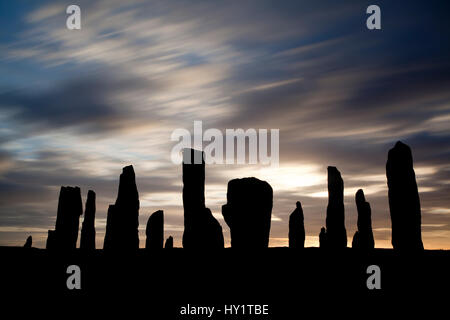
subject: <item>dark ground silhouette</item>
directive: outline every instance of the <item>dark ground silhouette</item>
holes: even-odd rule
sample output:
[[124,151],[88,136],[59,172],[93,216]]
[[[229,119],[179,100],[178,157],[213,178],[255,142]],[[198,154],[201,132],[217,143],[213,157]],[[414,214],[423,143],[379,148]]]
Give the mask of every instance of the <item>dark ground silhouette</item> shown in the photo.
[[[446,305],[436,302],[449,296],[444,293],[450,284],[448,270],[450,263],[450,251],[427,250],[415,255],[401,255],[390,249],[376,249],[366,254],[350,248],[334,251],[325,251],[318,248],[306,248],[302,250],[294,250],[287,248],[271,248],[253,251],[234,250],[230,248],[206,253],[178,248],[148,252],[144,249],[128,255],[108,254],[99,249],[89,255],[78,250],[65,254],[54,253],[41,249],[31,249],[0,247],[0,254],[4,262],[0,267],[3,292],[9,292],[6,298],[22,302],[24,293],[31,298],[27,305],[38,302],[41,307],[47,305],[53,310],[66,306],[61,312],[92,314],[96,310],[101,315],[114,315],[119,311],[128,317],[141,312],[142,316],[160,319],[182,319],[177,314],[179,306],[189,304],[209,305],[238,304],[270,304],[271,316],[263,319],[285,319],[298,318],[301,314],[319,312],[321,316],[343,316],[362,308],[373,316],[400,313],[404,316],[426,306],[433,310],[445,311]],[[74,264],[82,269],[81,291],[66,289],[67,267]],[[378,265],[381,269],[381,290],[368,290],[366,284],[368,276],[366,272],[368,265]],[[212,319],[254,319],[240,316]],[[435,298],[439,299],[429,305],[424,301]]]

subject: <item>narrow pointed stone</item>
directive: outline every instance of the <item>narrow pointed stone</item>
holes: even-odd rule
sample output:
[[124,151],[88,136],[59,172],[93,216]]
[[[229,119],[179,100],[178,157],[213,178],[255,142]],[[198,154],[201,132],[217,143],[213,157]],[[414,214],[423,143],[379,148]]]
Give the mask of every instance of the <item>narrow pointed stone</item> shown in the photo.
[[345,226],[344,192],[344,184],[340,173],[336,167],[329,166],[328,169],[328,188],[329,200],[327,208],[326,226],[327,242],[327,246],[331,248],[345,248],[347,245],[347,238]]
[[371,222],[371,212],[370,203],[366,202],[363,190],[359,189],[355,196],[356,207],[357,205],[358,216],[357,225],[358,229],[355,233],[352,243],[352,248],[363,250],[370,250],[374,248],[374,241]]

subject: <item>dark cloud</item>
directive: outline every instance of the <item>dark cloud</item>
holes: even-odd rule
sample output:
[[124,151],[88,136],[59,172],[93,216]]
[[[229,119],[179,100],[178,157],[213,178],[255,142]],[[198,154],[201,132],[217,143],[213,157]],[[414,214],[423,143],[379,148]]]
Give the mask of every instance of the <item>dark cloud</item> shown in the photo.
[[18,90],[13,89],[0,94],[0,105],[3,110],[7,110],[13,114],[12,120],[22,125],[24,129],[35,133],[64,128],[74,128],[81,134],[92,133],[104,133],[124,128],[132,119],[136,119],[136,115],[132,110],[132,106],[124,105],[117,97],[123,93],[131,94],[136,93],[140,90],[154,90],[157,86],[145,79],[133,77],[125,77],[118,74],[104,72],[100,74],[90,74],[79,78],[75,78],[54,84],[51,88],[37,92],[32,88]]

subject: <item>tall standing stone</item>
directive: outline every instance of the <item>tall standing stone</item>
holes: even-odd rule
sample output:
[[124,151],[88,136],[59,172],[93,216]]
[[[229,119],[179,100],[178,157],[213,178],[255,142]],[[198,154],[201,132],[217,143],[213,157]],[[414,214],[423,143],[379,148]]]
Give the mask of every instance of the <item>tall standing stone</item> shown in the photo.
[[289,248],[304,248],[305,236],[304,221],[304,217],[302,208],[301,204],[298,200],[296,203],[296,208],[291,214],[289,220]]
[[148,220],[146,228],[146,249],[153,250],[162,249],[164,240],[164,214],[162,210],[158,210],[151,215]]
[[374,249],[374,241],[371,222],[371,212],[370,203],[366,202],[363,190],[359,189],[356,194],[355,197],[358,215],[357,225],[358,229],[355,233],[352,243],[352,248],[366,250]]
[[204,248],[215,249],[224,247],[224,242],[222,228],[209,209],[205,207],[205,199],[204,195],[205,183],[205,164],[202,151],[191,149],[183,149],[183,193],[184,221],[183,247],[189,249],[199,249]]
[[412,153],[410,147],[398,140],[393,149],[389,150],[386,168],[390,212],[392,224],[392,244],[394,249],[410,251],[411,250],[423,250],[423,245],[421,237],[421,213],[420,202],[414,169],[413,168],[413,162]]
[[139,237],[138,233],[139,219],[139,196],[136,184],[135,173],[132,165],[123,168],[122,174],[120,175],[120,179],[117,199],[114,205],[110,205],[108,211],[107,224],[104,245],[104,249],[108,250],[125,251],[133,251],[139,249]]
[[95,242],[96,235],[95,226],[96,201],[96,195],[94,191],[90,190],[88,192],[86,204],[85,209],[84,219],[82,225],[81,237],[80,244],[80,248],[84,250],[95,250],[96,247]]
[[62,250],[72,250],[76,248],[79,229],[79,219],[82,214],[82,202],[80,188],[78,187],[61,187],[60,192],[57,212],[57,216],[55,230],[55,244],[57,249]]
[[116,234],[118,238],[117,244],[120,248],[132,250],[139,248],[139,237],[138,233],[139,219],[139,209],[140,205],[139,198],[133,166],[130,165],[123,168],[123,172],[120,176],[119,189],[115,205],[115,208],[117,212],[117,225],[118,231]]
[[345,248],[347,245],[347,238],[345,226],[344,192],[344,184],[340,173],[336,167],[329,166],[328,169],[328,190],[329,200],[327,208],[326,224],[327,246],[331,248]]
[[271,217],[273,202],[273,192],[272,188],[267,182],[254,178],[244,178],[242,179],[234,179],[228,182],[227,199],[227,204],[222,206],[222,213],[225,220],[230,229],[231,235],[231,246],[234,248],[250,248],[254,249],[263,248],[267,248],[269,243],[269,236],[271,224]]

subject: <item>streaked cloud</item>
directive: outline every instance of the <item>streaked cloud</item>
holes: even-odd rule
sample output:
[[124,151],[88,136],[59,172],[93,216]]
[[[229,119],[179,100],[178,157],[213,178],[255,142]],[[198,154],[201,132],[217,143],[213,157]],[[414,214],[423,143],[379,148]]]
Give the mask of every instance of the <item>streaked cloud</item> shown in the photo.
[[[413,0],[406,8],[396,3],[384,4],[382,9],[396,14],[383,15],[383,30],[379,34],[368,32],[362,24],[365,8],[355,1],[329,1],[313,4],[302,1],[284,1],[274,5],[269,1],[228,1],[223,3],[199,1],[78,1],[82,11],[82,30],[74,32],[65,28],[65,8],[52,0],[23,8],[8,36],[0,40],[0,203],[0,244],[22,244],[29,232],[38,246],[45,246],[46,230],[54,226],[59,185],[80,185],[84,199],[88,189],[97,191],[97,245],[101,247],[108,204],[115,201],[121,167],[133,163],[141,198],[140,235],[143,240],[146,218],[154,211],[164,208],[166,216],[166,235],[174,234],[176,246],[181,244],[182,225],[181,168],[170,163],[171,133],[176,127],[192,130],[193,120],[202,120],[204,128],[280,128],[280,168],[217,165],[207,167],[206,202],[222,225],[229,244],[228,229],[221,218],[221,205],[225,203],[227,181],[232,178],[255,176],[268,181],[275,190],[271,245],[286,245],[288,216],[299,199],[304,207],[308,245],[317,245],[317,236],[324,222],[327,202],[326,166],[337,165],[345,181],[346,220],[348,236],[352,236],[356,226],[355,191],[363,187],[372,208],[374,230],[378,246],[389,246],[390,228],[385,171],[387,152],[397,139],[412,146],[421,199],[424,243],[427,248],[450,248],[450,199],[450,131],[450,72],[447,18],[439,4],[427,5]],[[11,23],[6,16],[1,23]]]

